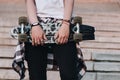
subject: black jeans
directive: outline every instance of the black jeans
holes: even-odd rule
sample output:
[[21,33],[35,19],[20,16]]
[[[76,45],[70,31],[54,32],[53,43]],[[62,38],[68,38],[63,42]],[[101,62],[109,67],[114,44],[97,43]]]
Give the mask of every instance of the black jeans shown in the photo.
[[54,44],[50,45],[38,46],[33,46],[29,43],[26,43],[25,46],[26,51],[25,56],[26,60],[28,64],[28,68],[29,72],[30,80],[47,80],[46,75],[47,58],[48,48],[51,48],[53,51],[55,57],[57,61],[59,67],[61,80],[78,80],[77,71],[76,65],[77,61],[77,53],[76,46],[75,42],[68,42],[68,43],[60,45]]

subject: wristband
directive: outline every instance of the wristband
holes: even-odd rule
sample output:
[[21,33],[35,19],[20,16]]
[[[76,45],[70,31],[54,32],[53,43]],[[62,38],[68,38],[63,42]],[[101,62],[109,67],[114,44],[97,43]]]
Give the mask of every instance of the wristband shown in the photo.
[[34,22],[36,23],[31,24],[31,27],[40,25],[39,22]]
[[64,19],[61,21],[65,22],[70,23],[70,20]]
[[70,20],[63,19],[62,22],[63,23],[69,25],[70,24]]

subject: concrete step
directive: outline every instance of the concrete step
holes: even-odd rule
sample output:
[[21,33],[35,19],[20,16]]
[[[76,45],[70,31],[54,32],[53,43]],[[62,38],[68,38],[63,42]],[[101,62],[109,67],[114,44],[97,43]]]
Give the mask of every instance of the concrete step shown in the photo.
[[105,2],[107,3],[76,3],[74,9],[74,14],[75,12],[77,16],[78,15],[82,13],[109,13],[107,14],[112,13],[119,13],[120,11],[119,12],[120,4],[118,3],[109,3]]
[[10,47],[12,49],[10,50],[11,49],[7,49],[1,50],[0,48],[0,58],[6,58],[10,59],[14,57],[15,51],[15,49]]
[[0,31],[1,35],[3,33],[8,33],[9,35],[9,33],[13,27],[14,26],[0,26]]
[[[16,4],[0,4],[0,12],[3,12],[1,13],[5,12],[11,12],[12,13],[13,12],[15,14],[14,12],[21,12],[26,11],[26,7],[25,4],[21,4],[23,5],[19,4],[15,5]],[[9,13],[5,13],[7,14]]]
[[92,53],[92,60],[101,61],[101,62],[103,61],[107,61],[116,62],[114,61],[119,62],[120,60],[120,54],[115,52],[105,53],[104,51],[103,53],[99,52],[94,52],[96,53]]
[[[104,60],[104,59],[107,60],[109,58],[109,60],[110,60],[109,56],[108,56],[110,54],[111,55],[111,54],[114,54],[116,55],[120,53],[120,50],[119,49],[117,50],[117,49],[106,49],[105,47],[104,49],[100,49],[100,48],[86,48],[85,47],[83,48],[81,47],[81,50],[82,50],[83,54],[85,60],[101,60],[101,59]],[[100,53],[101,55],[103,54],[103,55],[107,55],[107,58],[106,59],[103,57],[103,59],[102,59],[102,57],[99,55]],[[116,59],[113,60],[116,61]],[[98,56],[97,55],[98,54]],[[100,56],[98,57],[98,56]],[[82,46],[82,45],[81,45]],[[96,54],[96,55],[95,54]],[[108,55],[107,54],[108,54]],[[106,57],[106,56],[105,57]],[[97,58],[96,57],[97,57]],[[100,57],[100,58],[99,57]],[[100,58],[101,58],[101,59]]]
[[26,15],[22,15],[18,16],[20,15],[17,16],[16,14],[15,18],[13,17],[9,18],[5,17],[4,18],[0,18],[0,26],[14,26],[18,25],[18,19],[20,16],[24,16]]
[[92,42],[100,42],[98,43],[104,44],[105,42],[108,43],[120,43],[120,37],[98,37],[96,36],[95,40]]
[[3,1],[1,1],[0,6],[0,14],[1,12],[0,17],[0,25],[3,26],[7,26],[5,25],[10,26],[12,26],[17,25],[18,19],[18,17],[22,16],[26,16],[26,8],[24,0],[19,1],[15,0],[11,2],[7,0]]
[[12,69],[12,63],[13,59],[0,59],[0,69]]
[[76,2],[81,3],[91,3],[89,2],[99,3],[110,2],[108,3],[113,2],[120,2],[119,0],[88,0],[90,1],[86,0],[75,0]]
[[[99,72],[101,73],[97,72],[87,72],[83,78],[81,79],[84,80],[111,80],[116,79],[114,80],[119,80],[120,76],[120,74],[116,72],[111,73],[113,72]],[[0,79],[3,80],[18,80],[19,78],[18,74],[17,74],[12,70],[7,70],[1,69],[0,72],[1,70],[0,74],[1,72]],[[49,71],[47,72],[48,80],[60,80],[59,72]],[[28,77],[28,73],[27,71],[25,80],[29,80]]]
[[[13,59],[12,59],[2,58],[4,59],[0,59],[0,63],[2,63],[0,65],[0,69],[12,69],[12,67]],[[27,69],[27,64],[25,60],[25,65]]]
[[[19,80],[19,76],[16,72],[11,69],[5,70],[7,69],[0,69],[0,75],[1,73],[0,78],[0,80]],[[47,80],[60,80],[59,72],[57,71],[48,71],[47,74]],[[28,79],[29,75],[28,77],[28,72],[27,70],[25,80],[30,80]],[[54,76],[53,77],[53,75],[54,75]]]
[[120,72],[120,70],[119,66],[120,66],[119,62],[110,62],[106,61],[105,63],[105,61],[101,62],[103,61],[98,62],[94,61],[85,61],[87,68],[88,71],[93,71],[98,72],[96,71],[100,72],[98,71],[103,72]]
[[[0,80],[19,80],[19,75],[12,69],[0,69]],[[28,72],[27,70],[25,80],[28,80]]]
[[97,36],[100,37],[120,37],[120,32],[108,32],[96,31],[95,34],[96,38]]
[[6,45],[10,46],[17,45],[17,42],[19,42],[15,39],[2,39],[1,37],[0,41],[0,45]]
[[0,33],[0,38],[5,39],[11,39],[12,38],[10,34],[11,33]]
[[102,72],[104,73],[100,72],[102,73],[97,73],[97,79],[95,80],[119,80],[120,76],[120,73],[116,73],[112,72],[114,73],[110,72],[111,73],[104,72],[106,73]]
[[[85,63],[87,67],[87,71],[93,71],[98,72],[96,71],[100,72],[98,71],[103,72],[120,72],[120,70],[119,66],[120,66],[119,62],[111,62],[105,61],[107,62],[103,61],[98,61],[100,62],[94,61],[85,61]],[[114,60],[113,59],[113,61],[114,61]]]
[[[100,19],[101,20],[105,19],[106,21],[108,19],[112,20],[111,18],[113,18],[113,19],[120,19],[120,16],[119,13],[117,13],[115,12],[115,13],[109,13],[109,14],[108,13],[80,13],[81,16],[86,19],[88,19],[91,18],[93,20],[95,19],[95,20],[99,20]],[[98,19],[98,18],[100,18]]]
[[26,11],[16,11],[12,12],[8,11],[2,11],[0,15],[0,19],[10,19],[8,20],[13,19],[17,19],[15,18],[19,19],[17,18],[21,16],[26,16],[27,12],[26,14]]
[[[119,2],[119,0],[88,0],[90,1],[86,0],[82,1],[84,0],[74,0],[77,2],[81,2],[79,3],[84,2]],[[8,0],[1,0],[0,3],[20,3],[18,4],[23,3],[24,3],[24,0],[19,0],[21,1],[16,0],[12,0],[14,1],[12,2]]]
[[95,30],[98,31],[111,32],[120,32],[119,26],[120,24],[116,24],[104,23],[94,23],[86,22],[86,24],[91,26],[95,27]]
[[8,0],[0,0],[0,3],[3,4],[8,4],[6,3],[11,4],[23,4],[24,2],[24,0],[19,0],[21,1],[15,0],[12,1]]
[[106,42],[100,43],[92,41],[82,41],[81,43],[81,47],[84,48],[89,48],[102,49],[114,49],[119,50],[120,48],[120,43],[112,43]]
[[87,72],[83,78],[82,80],[119,80],[120,76],[120,74],[115,72],[111,73],[113,72]]

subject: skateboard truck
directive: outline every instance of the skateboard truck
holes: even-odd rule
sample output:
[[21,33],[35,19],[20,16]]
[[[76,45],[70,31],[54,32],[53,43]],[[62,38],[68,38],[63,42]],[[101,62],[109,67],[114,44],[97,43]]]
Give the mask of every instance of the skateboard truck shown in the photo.
[[18,22],[21,28],[21,32],[20,30],[21,33],[18,34],[18,40],[21,42],[26,42],[27,40],[27,34],[25,32],[25,26],[29,25],[28,24],[27,17],[21,16],[23,17],[19,17],[19,21]]

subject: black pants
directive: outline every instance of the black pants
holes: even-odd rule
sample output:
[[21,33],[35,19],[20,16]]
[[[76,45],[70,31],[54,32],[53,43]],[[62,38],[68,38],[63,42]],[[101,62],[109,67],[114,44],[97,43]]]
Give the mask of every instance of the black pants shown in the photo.
[[25,46],[26,51],[25,56],[26,60],[28,64],[28,68],[29,72],[30,80],[47,80],[46,75],[47,58],[48,48],[51,48],[53,51],[55,57],[57,61],[59,67],[61,80],[78,80],[77,72],[76,63],[77,63],[76,60],[77,62],[76,46],[75,42],[68,42],[68,43],[60,45],[55,45],[57,44],[51,45],[37,46],[33,46],[29,43],[26,43]]

